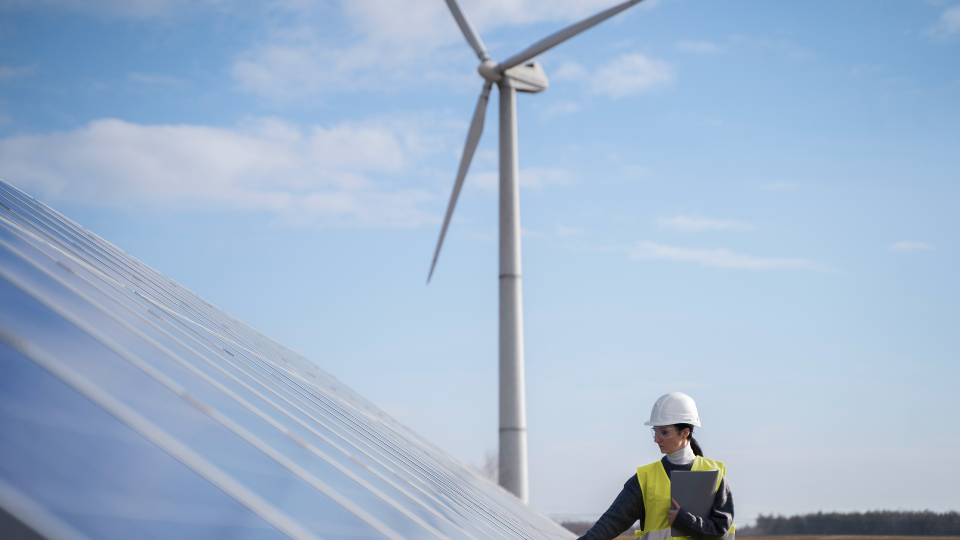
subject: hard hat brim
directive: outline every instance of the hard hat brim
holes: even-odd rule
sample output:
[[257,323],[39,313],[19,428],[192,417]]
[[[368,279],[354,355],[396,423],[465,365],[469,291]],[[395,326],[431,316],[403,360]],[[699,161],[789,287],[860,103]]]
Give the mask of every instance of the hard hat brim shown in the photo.
[[663,423],[655,423],[648,421],[643,423],[646,426],[650,426],[654,427],[676,425],[674,424],[684,423],[692,425],[696,427],[701,427],[700,421],[687,421],[683,422]]

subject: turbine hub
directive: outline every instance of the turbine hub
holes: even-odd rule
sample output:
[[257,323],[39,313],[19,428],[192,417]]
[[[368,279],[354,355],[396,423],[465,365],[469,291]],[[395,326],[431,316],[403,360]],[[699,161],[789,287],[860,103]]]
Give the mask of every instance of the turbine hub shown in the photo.
[[487,81],[494,83],[500,81],[503,75],[500,70],[497,62],[491,59],[487,59],[482,62],[478,68],[479,74]]

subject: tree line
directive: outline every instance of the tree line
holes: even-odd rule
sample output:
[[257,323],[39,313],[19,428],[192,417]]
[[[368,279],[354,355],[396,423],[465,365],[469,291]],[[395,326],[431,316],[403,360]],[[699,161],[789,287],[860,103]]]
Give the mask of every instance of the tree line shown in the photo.
[[770,515],[760,515],[754,527],[745,528],[742,532],[745,536],[788,535],[878,535],[901,536],[960,536],[960,514],[955,511],[940,513],[929,511],[870,511],[847,513],[827,513],[819,512],[787,517]]
[[[756,525],[737,529],[737,536],[813,535],[890,536],[960,536],[960,513],[955,511],[940,513],[929,511],[870,511],[866,512],[840,513],[835,512],[827,513],[820,512],[791,516],[760,515],[757,519]],[[561,520],[560,524],[578,536],[583,535],[596,521],[567,519]]]

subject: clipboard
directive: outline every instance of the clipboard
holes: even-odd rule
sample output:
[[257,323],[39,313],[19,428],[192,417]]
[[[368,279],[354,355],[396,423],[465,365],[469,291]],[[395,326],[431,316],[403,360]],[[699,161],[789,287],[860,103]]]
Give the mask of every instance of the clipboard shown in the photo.
[[[713,470],[711,471],[672,471],[670,476],[671,484],[671,498],[676,499],[682,509],[698,517],[705,518],[709,517],[712,509],[719,480],[719,471]],[[673,537],[682,536],[686,534],[673,527],[671,533]],[[673,506],[671,502],[671,511]]]

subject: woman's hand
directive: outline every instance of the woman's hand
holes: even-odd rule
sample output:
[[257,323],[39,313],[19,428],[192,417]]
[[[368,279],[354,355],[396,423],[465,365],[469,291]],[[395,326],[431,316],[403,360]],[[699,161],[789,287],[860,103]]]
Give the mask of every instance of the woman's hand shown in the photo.
[[680,510],[680,506],[675,499],[671,498],[672,504],[675,508],[668,511],[668,520],[670,525],[672,526]]

